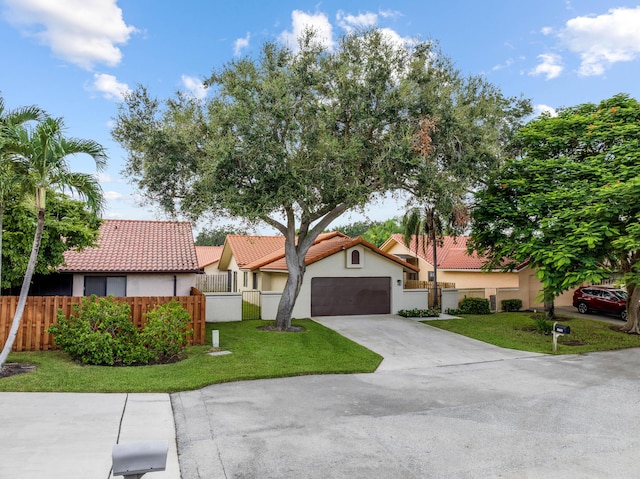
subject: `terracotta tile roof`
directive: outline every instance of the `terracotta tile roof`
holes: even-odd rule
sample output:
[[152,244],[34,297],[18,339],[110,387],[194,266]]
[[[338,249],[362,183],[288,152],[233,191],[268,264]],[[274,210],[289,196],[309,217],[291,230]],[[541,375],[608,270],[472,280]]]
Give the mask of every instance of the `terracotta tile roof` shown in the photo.
[[222,253],[223,246],[195,246],[196,253],[198,261],[198,266],[203,269],[204,267],[219,261]]
[[[360,237],[354,239],[338,232],[323,234],[318,237],[305,256],[305,263],[307,266],[339,252],[357,245],[362,245],[383,256],[411,270],[418,271],[418,268],[404,261],[393,255],[383,252],[373,245],[365,241]],[[287,271],[286,259],[283,250],[280,251],[247,266],[248,269],[257,269],[275,271]]]
[[[486,261],[486,257],[479,257],[475,251],[471,255],[467,253],[467,246],[468,236],[460,236],[458,237],[446,236],[443,239],[443,245],[437,248],[438,269],[465,270],[481,270]],[[431,243],[426,241],[426,237],[413,235],[409,247],[412,252],[417,252],[418,256],[430,264],[433,264],[433,249]],[[384,250],[386,245],[392,240],[402,245],[406,246],[403,235],[399,234],[394,234],[380,247]]]
[[97,247],[88,248],[81,252],[68,251],[64,254],[66,265],[59,270],[65,272],[194,272],[200,271],[196,254],[191,226],[188,222],[120,220],[105,220],[100,228],[100,234]]
[[284,236],[257,236],[235,235],[227,235],[225,242],[225,246],[229,246],[237,264],[241,267],[258,260],[274,252],[284,248],[285,240]]

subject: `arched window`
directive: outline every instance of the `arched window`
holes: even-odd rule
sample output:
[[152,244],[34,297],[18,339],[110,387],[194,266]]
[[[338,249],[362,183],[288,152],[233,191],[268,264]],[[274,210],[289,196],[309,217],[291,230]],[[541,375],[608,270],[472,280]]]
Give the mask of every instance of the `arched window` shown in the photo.
[[351,264],[354,265],[359,265],[360,263],[360,252],[357,250],[353,250],[351,253]]

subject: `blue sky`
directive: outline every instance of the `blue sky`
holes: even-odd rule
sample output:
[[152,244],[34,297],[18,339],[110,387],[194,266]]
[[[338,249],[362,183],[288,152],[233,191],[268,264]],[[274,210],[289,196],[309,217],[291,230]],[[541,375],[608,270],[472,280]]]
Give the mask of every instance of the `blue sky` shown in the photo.
[[[507,95],[522,95],[531,99],[538,111],[602,100],[622,91],[640,99],[640,1],[575,0],[540,0],[535,3],[509,0],[447,0],[315,1],[216,1],[198,0],[0,0],[0,92],[9,108],[34,104],[65,120],[68,135],[97,141],[108,148],[110,159],[107,171],[99,177],[109,203],[104,218],[135,219],[164,219],[159,210],[138,204],[135,190],[121,174],[127,154],[111,139],[110,129],[123,93],[141,83],[155,95],[164,99],[179,89],[197,96],[207,95],[200,81],[235,57],[255,54],[265,41],[291,42],[307,23],[322,31],[329,43],[350,29],[377,25],[399,41],[437,39],[443,52],[466,74],[482,74]],[[403,208],[389,200],[372,205],[366,210],[369,219],[385,219],[400,214]],[[85,158],[72,163],[74,170],[93,172]],[[358,213],[338,219],[337,225],[363,219]]]

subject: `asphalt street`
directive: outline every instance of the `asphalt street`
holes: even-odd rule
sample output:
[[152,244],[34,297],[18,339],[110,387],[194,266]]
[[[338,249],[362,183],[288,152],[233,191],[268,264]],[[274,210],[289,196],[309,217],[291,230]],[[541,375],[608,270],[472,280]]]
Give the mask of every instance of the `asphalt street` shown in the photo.
[[177,436],[180,467],[184,479],[245,478],[606,478],[638,478],[637,450],[640,445],[640,417],[638,413],[640,349],[580,355],[549,356],[503,349],[395,316],[318,318],[323,323],[386,357],[374,374],[311,376],[221,384],[171,395]]

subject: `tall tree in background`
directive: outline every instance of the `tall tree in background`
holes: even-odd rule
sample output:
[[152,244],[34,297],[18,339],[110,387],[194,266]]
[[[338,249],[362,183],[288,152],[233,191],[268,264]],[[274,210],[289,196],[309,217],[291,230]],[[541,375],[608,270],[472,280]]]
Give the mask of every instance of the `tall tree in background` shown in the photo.
[[437,303],[437,249],[441,245],[446,232],[455,236],[463,233],[468,223],[468,207],[466,203],[472,192],[486,181],[492,171],[508,157],[513,136],[531,110],[530,101],[520,98],[507,98],[494,86],[478,77],[455,77],[436,92],[440,97],[429,115],[423,116],[413,142],[415,152],[422,161],[404,185],[404,189],[410,193],[409,209],[403,219],[405,243],[410,247],[414,234],[416,247],[432,247],[434,274],[434,292]]
[[16,310],[8,337],[0,354],[0,369],[2,368],[13,345],[23,314],[30,285],[37,259],[44,227],[47,191],[51,189],[62,191],[68,190],[79,195],[91,210],[97,212],[102,210],[103,202],[102,191],[95,177],[90,174],[71,172],[68,165],[69,156],[81,154],[90,156],[94,161],[98,171],[102,170],[106,164],[106,152],[102,146],[91,140],[68,138],[63,135],[64,127],[62,119],[46,118],[33,128],[20,130],[12,145],[11,149],[17,172],[25,183],[30,184],[35,194],[35,202],[37,217],[37,224],[32,247]]
[[[47,275],[57,271],[58,267],[64,264],[64,252],[71,249],[78,251],[96,244],[101,221],[95,212],[88,211],[85,203],[68,197],[62,193],[51,190],[47,194],[47,207],[45,213],[45,224],[35,269],[34,275]],[[2,279],[2,288],[16,289],[17,296],[25,276],[37,222],[34,203],[32,198],[25,200],[23,194],[13,198],[7,205],[4,224],[5,246],[2,251],[4,263],[11,266],[5,269]]]
[[222,246],[224,243],[227,235],[244,235],[248,234],[245,229],[228,226],[227,227],[215,228],[203,228],[198,234],[194,243],[198,246]]
[[506,257],[517,263],[528,261],[542,283],[548,316],[553,316],[553,300],[559,294],[582,283],[596,283],[609,276],[616,269],[623,273],[629,295],[627,323],[622,330],[640,334],[638,311],[640,304],[639,272],[640,244],[638,233],[640,221],[639,185],[640,181],[640,103],[626,95],[620,94],[596,104],[584,104],[560,110],[557,117],[544,115],[529,122],[516,138],[521,154],[505,164],[478,194],[473,212],[472,247],[491,259],[494,268]]
[[332,228],[345,234],[350,237],[355,238],[360,236],[366,241],[380,247],[391,235],[403,232],[399,218],[392,218],[382,221],[360,221]]
[[3,226],[5,208],[11,199],[21,188],[20,176],[16,174],[12,159],[10,155],[11,147],[18,135],[19,130],[26,122],[40,120],[44,118],[44,112],[35,106],[24,107],[12,110],[7,110],[5,104],[4,98],[0,97],[0,289],[2,284],[2,268]]

